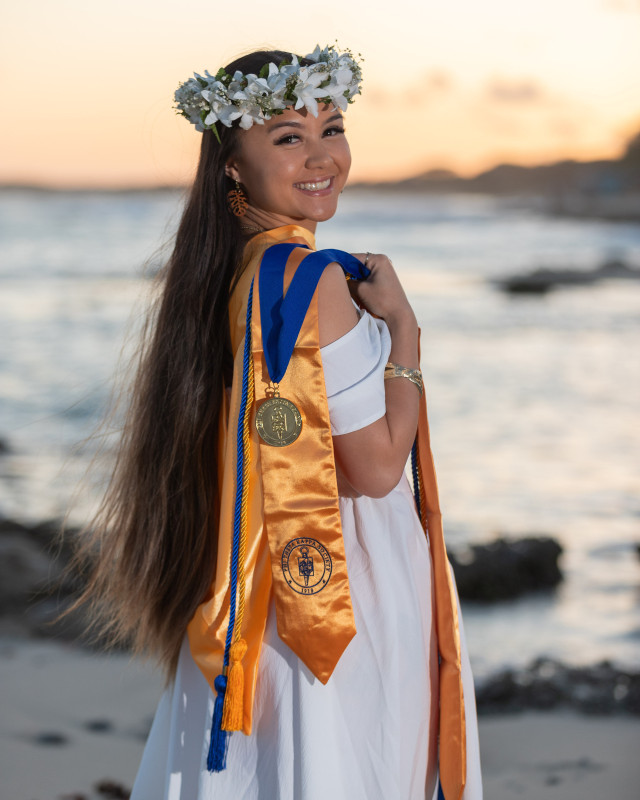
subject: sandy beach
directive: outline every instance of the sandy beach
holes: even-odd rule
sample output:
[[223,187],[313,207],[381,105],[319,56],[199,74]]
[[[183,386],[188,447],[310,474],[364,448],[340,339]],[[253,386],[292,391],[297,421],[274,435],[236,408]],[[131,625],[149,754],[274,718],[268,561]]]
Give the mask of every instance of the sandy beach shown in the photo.
[[[126,797],[117,787],[131,788],[154,710],[162,689],[162,677],[153,669],[122,654],[110,655],[91,653],[77,647],[49,641],[4,640],[0,644],[0,682],[2,701],[0,724],[0,800],[77,800],[101,797]],[[612,796],[619,800],[634,800],[638,797],[640,722],[637,718],[585,716],[555,711],[480,718],[485,800],[547,800],[593,800]],[[99,792],[94,789],[101,782],[110,782]]]

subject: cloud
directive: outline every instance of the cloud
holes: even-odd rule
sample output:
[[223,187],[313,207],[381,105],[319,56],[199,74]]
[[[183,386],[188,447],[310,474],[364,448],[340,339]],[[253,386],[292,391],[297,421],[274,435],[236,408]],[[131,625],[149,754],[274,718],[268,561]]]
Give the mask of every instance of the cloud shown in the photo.
[[379,85],[374,85],[370,87],[366,87],[362,94],[365,102],[370,103],[379,107],[386,107],[394,103],[394,98],[392,93]]
[[436,69],[426,74],[426,84],[429,89],[440,91],[448,91],[452,89],[454,81],[452,74],[440,69]]
[[486,89],[486,95],[489,100],[500,103],[532,104],[542,102],[545,98],[545,93],[533,80],[525,80],[507,81],[503,79],[492,79],[489,83]]
[[455,80],[451,73],[441,69],[436,68],[425,73],[406,87],[399,93],[379,84],[368,86],[363,94],[367,101],[379,108],[390,108],[395,106],[400,102],[405,105],[415,108],[428,106],[431,102],[454,90],[455,86]]
[[581,127],[579,120],[564,116],[562,117],[550,117],[548,120],[548,127],[549,131],[553,136],[561,139],[574,140],[579,138]]
[[603,4],[606,9],[611,11],[628,12],[640,11],[640,0],[604,0]]

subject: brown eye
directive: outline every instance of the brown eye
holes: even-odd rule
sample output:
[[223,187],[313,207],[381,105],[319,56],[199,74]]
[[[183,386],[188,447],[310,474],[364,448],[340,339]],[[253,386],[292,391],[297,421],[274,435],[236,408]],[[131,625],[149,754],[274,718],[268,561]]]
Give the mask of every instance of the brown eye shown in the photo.
[[287,144],[292,144],[300,138],[295,134],[288,134],[278,139],[275,143],[276,145]]

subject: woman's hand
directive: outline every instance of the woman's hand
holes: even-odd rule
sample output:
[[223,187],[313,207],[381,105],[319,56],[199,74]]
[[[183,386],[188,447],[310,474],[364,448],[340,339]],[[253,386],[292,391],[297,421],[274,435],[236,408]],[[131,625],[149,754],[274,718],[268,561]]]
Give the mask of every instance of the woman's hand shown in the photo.
[[[386,411],[385,416],[362,429],[347,434],[334,436],[334,449],[339,473],[356,492],[374,497],[382,497],[389,493],[400,480],[415,436],[418,415],[419,393],[415,385],[405,379],[385,380]],[[366,265],[372,272],[366,281],[349,281],[348,286],[353,298],[370,312],[385,320],[391,335],[391,349],[389,360],[409,368],[418,368],[418,327],[416,318],[390,260],[382,254],[370,254]],[[326,304],[337,305],[338,293],[334,292]],[[364,263],[367,254],[353,254]]]
[[355,253],[354,257],[364,263],[367,259],[367,267],[371,273],[365,281],[349,281],[350,292],[357,303],[365,308],[371,313],[385,320],[391,327],[401,321],[406,322],[415,321],[415,316],[390,259],[385,254]]
[[[367,263],[372,275],[365,281],[345,281],[341,266],[332,263],[325,270],[318,285],[319,340],[321,346],[325,346],[346,333],[359,321],[351,297],[370,312],[385,320],[391,335],[390,360],[405,367],[418,368],[418,328],[416,318],[390,261],[385,255],[371,254]],[[406,379],[385,380],[386,412],[384,417],[357,431],[334,437],[334,449],[341,482],[341,493],[351,496],[353,492],[379,498],[389,493],[401,478],[415,436],[418,414],[419,392],[415,385]],[[367,254],[355,254],[363,263]],[[352,489],[345,491],[345,481]]]

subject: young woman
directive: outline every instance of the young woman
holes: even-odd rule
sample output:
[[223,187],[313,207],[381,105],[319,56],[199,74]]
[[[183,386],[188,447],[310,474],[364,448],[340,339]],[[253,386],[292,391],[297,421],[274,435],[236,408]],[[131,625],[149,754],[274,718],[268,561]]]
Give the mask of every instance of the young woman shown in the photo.
[[[417,320],[387,256],[315,250],[316,223],[332,218],[351,166],[342,113],[360,90],[360,66],[350,53],[318,49],[304,60],[283,52],[261,51],[241,58],[215,75],[196,76],[175,92],[179,110],[204,133],[198,171],[179,228],[147,350],[141,363],[115,474],[95,527],[102,548],[85,597],[108,615],[112,635],[156,656],[167,669],[168,684],[157,711],[131,797],[135,800],[321,800],[407,800],[433,798],[439,778],[447,800],[481,798],[475,705],[456,594],[444,549],[419,368]],[[416,498],[409,487],[404,468],[412,451]]]

